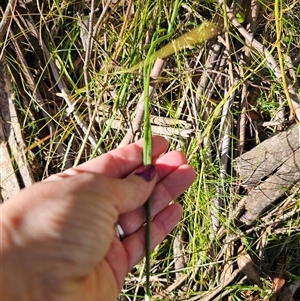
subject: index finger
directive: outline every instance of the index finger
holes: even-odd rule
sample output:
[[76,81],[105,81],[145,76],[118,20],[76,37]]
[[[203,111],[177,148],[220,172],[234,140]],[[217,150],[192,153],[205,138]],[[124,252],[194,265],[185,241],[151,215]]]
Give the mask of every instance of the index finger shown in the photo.
[[[116,149],[100,156],[90,161],[84,163],[75,168],[80,171],[86,171],[111,177],[116,178],[121,178],[126,176],[137,168],[142,165],[143,157],[143,139],[141,139],[134,143],[118,149]],[[168,141],[164,138],[160,136],[152,136],[152,158],[158,157],[158,156],[166,151],[168,147]]]

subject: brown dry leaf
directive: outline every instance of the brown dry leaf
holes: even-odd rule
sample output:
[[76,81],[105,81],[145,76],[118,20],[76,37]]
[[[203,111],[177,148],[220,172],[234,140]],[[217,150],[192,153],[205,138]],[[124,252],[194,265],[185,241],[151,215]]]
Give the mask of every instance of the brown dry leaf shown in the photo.
[[244,273],[247,277],[247,278],[253,282],[259,286],[257,287],[263,288],[263,284],[259,276],[254,267],[253,261],[252,260],[249,254],[246,253],[243,246],[241,246],[238,250],[238,252],[237,263],[242,273]]

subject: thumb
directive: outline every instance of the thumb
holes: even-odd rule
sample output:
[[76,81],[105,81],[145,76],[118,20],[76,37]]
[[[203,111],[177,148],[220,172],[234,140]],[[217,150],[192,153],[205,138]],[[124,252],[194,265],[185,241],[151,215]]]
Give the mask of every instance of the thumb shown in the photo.
[[157,173],[154,165],[149,165],[145,166],[142,166],[135,171],[134,173],[123,179],[119,181],[118,186],[116,190],[117,194],[117,199],[119,200],[118,209],[119,214],[121,214],[132,211],[143,205],[149,197],[155,186]]

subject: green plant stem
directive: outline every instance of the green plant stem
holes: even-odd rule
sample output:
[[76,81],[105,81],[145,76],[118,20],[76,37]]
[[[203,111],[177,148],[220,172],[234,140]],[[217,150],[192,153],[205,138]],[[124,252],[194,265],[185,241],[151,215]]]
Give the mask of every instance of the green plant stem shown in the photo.
[[[143,160],[143,164],[146,166],[152,164],[152,139],[150,119],[149,95],[150,77],[150,68],[144,68],[144,137]],[[146,257],[145,261],[146,275],[146,294],[145,299],[150,300],[151,293],[150,292],[150,265],[151,243],[151,199],[149,198],[146,203],[146,223],[145,246],[145,253]]]
[[[152,67],[151,63],[148,65],[144,65],[143,71],[143,75],[144,97],[144,137],[143,160],[143,164],[146,166],[152,164],[152,137],[150,117],[150,99],[149,95],[150,79],[150,74]],[[151,244],[151,200],[150,196],[146,203],[146,222],[145,245],[145,265],[146,275],[145,300],[151,300],[150,283],[150,266]],[[155,49],[157,37],[157,31],[153,36],[148,54],[146,59],[150,57]],[[156,29],[159,30],[159,28]]]
[[146,233],[145,248],[146,254],[145,252],[146,258],[145,256],[146,276],[146,295],[150,300],[151,295],[150,288],[150,263],[151,247],[151,243],[150,239],[151,233],[151,229],[150,225],[151,221],[151,198],[149,198],[146,203]]

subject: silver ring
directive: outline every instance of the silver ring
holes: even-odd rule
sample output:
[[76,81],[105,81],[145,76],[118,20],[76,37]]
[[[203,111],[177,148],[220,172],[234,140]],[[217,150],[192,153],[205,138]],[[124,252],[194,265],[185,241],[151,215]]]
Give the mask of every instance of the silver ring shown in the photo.
[[125,234],[124,230],[123,229],[120,225],[121,224],[117,223],[115,225],[115,229],[118,237],[121,241],[126,237]]

